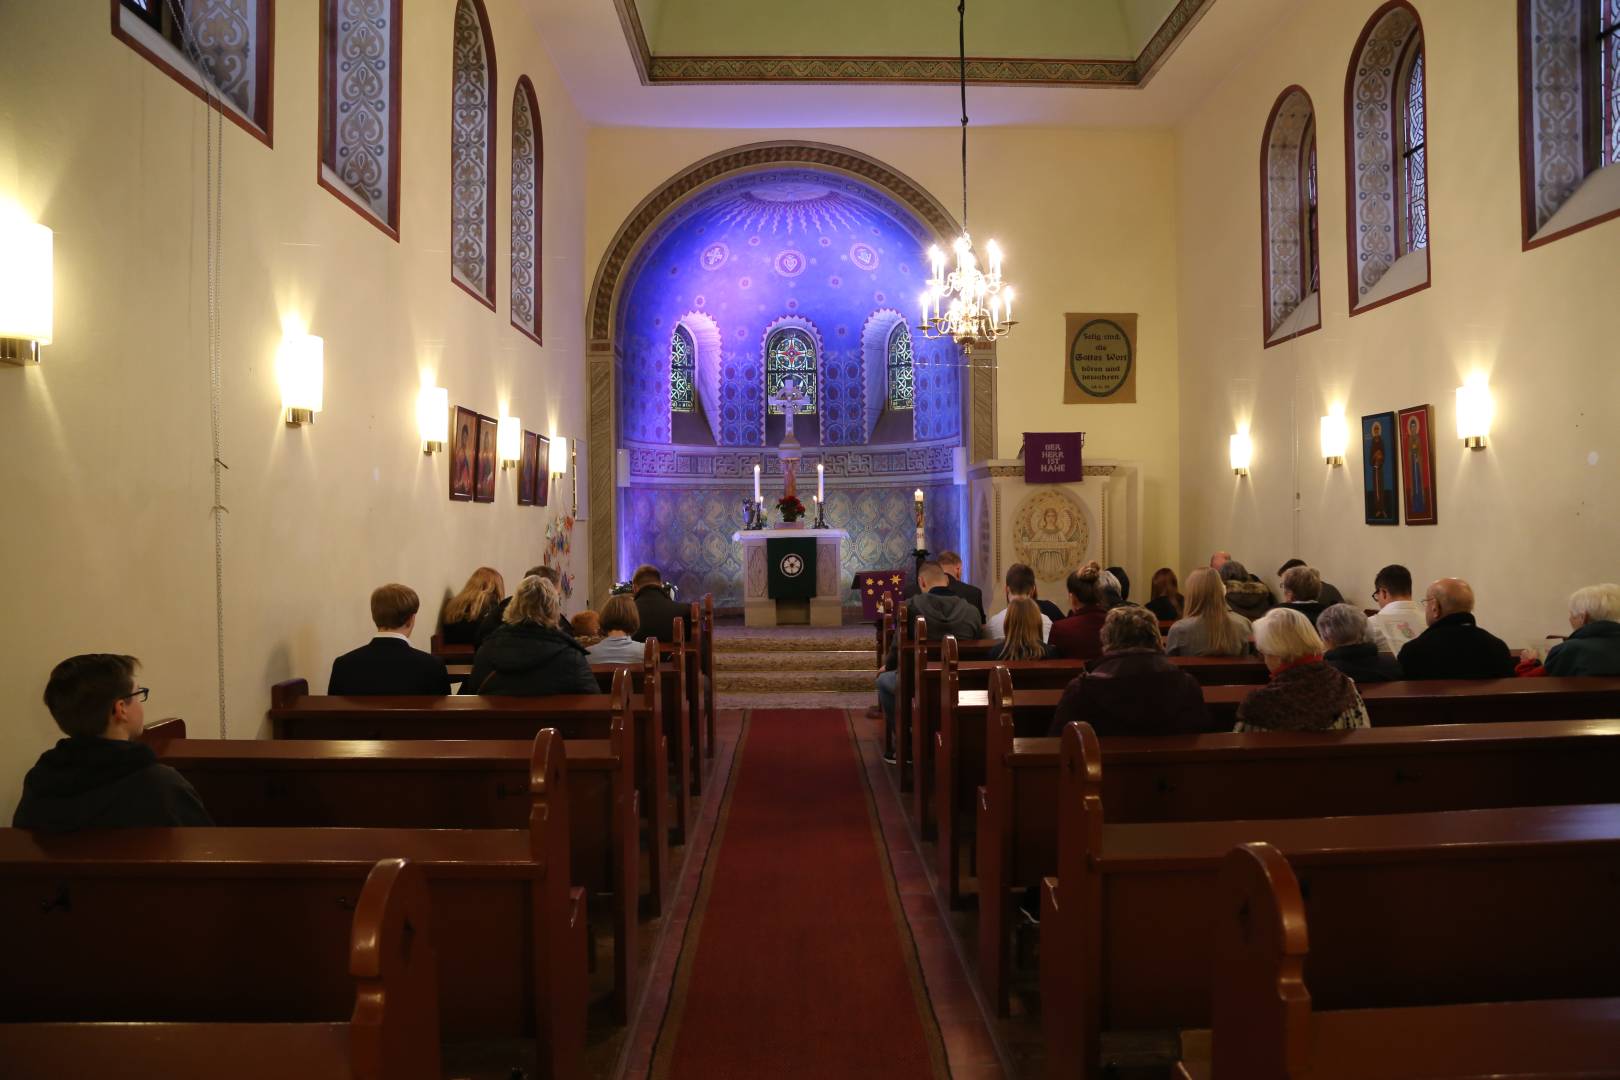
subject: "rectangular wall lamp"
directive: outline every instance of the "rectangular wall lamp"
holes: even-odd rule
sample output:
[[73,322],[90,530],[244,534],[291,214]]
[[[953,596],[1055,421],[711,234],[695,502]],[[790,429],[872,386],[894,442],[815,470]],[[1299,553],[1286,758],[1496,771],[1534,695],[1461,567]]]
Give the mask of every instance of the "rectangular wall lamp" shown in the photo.
[[51,344],[53,332],[53,234],[49,228],[29,221],[19,215],[0,215],[0,361],[19,365],[39,362],[39,346]]

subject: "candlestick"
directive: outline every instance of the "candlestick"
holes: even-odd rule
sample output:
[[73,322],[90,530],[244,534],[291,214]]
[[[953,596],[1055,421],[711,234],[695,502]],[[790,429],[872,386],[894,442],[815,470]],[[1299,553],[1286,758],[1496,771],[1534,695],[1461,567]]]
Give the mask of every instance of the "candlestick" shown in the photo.
[[754,495],[756,502],[761,501],[761,467],[759,463],[755,463],[753,467],[754,491]]
[[825,490],[824,485],[825,479],[824,464],[818,462],[817,467],[817,502],[825,500]]

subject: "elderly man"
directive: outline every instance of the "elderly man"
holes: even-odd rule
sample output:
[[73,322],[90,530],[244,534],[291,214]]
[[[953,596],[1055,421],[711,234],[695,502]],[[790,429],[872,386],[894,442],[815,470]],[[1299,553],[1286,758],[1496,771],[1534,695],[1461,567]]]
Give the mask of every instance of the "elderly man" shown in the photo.
[[1401,668],[1394,656],[1380,652],[1378,645],[1372,638],[1367,618],[1362,612],[1347,604],[1341,603],[1325,607],[1316,621],[1316,629],[1326,645],[1324,661],[1358,683],[1395,681],[1402,678]]
[[1608,583],[1580,588],[1571,596],[1569,621],[1573,633],[1549,652],[1545,664],[1546,674],[1554,676],[1599,675],[1620,675],[1620,585]]
[[1399,660],[1405,679],[1483,679],[1512,677],[1515,672],[1515,658],[1504,642],[1477,626],[1473,613],[1475,598],[1471,586],[1461,579],[1449,578],[1435,581],[1427,589],[1424,600],[1427,629],[1400,650]]
[[[950,587],[951,580],[938,562],[924,562],[918,570],[917,579],[922,591],[907,601],[909,618],[924,617],[929,640],[941,640],[948,634],[960,639],[977,639],[982,631],[982,620],[978,611],[969,601],[956,594]],[[891,643],[885,671],[877,677],[877,692],[885,723],[884,760],[894,764],[894,720],[898,682],[898,634]]]

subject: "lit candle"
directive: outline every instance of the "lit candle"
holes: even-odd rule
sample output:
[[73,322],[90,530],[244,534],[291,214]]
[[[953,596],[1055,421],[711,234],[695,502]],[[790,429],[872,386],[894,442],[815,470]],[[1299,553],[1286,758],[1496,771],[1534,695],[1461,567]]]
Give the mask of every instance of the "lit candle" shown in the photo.
[[924,494],[921,488],[914,490],[914,502],[920,506],[924,503]]
[[755,463],[753,467],[754,491],[754,495],[756,502],[761,501],[761,467],[759,463]]
[[916,522],[915,543],[915,550],[920,551],[924,550],[924,530],[923,526],[924,496],[921,488],[915,490],[914,497]]
[[920,295],[920,302],[921,316],[919,326],[926,324],[929,320],[929,312],[931,293],[926,291]]
[[929,254],[931,261],[933,278],[937,281],[943,281],[945,259],[943,254],[936,244],[930,248]]
[[817,489],[817,502],[824,501],[825,496],[824,491],[824,464],[818,462],[817,467],[818,480]]
[[1012,308],[1013,292],[1010,287],[1001,289],[1001,294],[1003,301],[1003,313],[1009,325],[1012,320]]

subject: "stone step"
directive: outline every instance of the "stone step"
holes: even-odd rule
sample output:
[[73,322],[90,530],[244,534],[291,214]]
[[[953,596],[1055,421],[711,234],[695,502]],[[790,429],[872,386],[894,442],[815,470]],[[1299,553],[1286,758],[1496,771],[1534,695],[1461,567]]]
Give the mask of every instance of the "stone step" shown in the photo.
[[876,670],[796,671],[728,671],[717,668],[715,674],[716,690],[722,692],[776,693],[786,696],[811,692],[875,692]]
[[715,651],[715,672],[751,671],[760,672],[787,671],[875,671],[875,657],[873,649],[859,650],[775,652],[755,651]]
[[715,632],[714,647],[716,654],[732,652],[772,652],[776,653],[865,651],[871,654],[875,649],[875,634],[871,627],[846,627],[821,629],[793,628],[752,629],[737,627],[721,627]]

